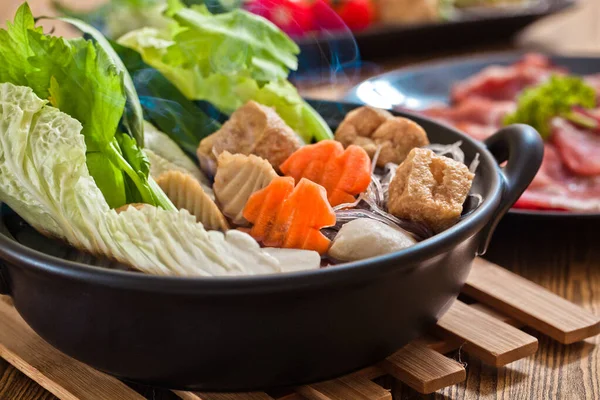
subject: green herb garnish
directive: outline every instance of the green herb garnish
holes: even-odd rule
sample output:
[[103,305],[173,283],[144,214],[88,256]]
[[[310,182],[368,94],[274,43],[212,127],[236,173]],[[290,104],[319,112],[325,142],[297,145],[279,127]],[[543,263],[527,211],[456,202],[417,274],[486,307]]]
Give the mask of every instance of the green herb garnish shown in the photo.
[[590,123],[582,119],[581,115],[573,111],[573,107],[596,108],[596,92],[579,77],[553,75],[548,81],[537,86],[525,90],[518,98],[517,109],[514,113],[507,115],[503,121],[505,125],[520,123],[528,124],[536,129],[544,139],[549,138],[551,131],[550,122],[553,117],[562,117],[570,120],[580,125]]

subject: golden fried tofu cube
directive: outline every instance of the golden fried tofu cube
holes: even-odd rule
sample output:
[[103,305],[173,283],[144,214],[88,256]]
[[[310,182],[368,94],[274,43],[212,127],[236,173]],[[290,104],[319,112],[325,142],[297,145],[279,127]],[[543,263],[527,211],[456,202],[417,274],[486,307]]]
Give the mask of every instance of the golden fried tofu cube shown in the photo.
[[396,173],[389,187],[388,211],[399,218],[422,222],[429,226],[436,233],[443,231],[457,222],[461,214],[464,202],[470,190],[474,176],[465,165],[447,157],[436,155],[431,149],[415,148],[409,154],[405,161],[397,168]]
[[382,166],[390,162],[398,164],[405,160],[409,153],[412,149],[429,145],[429,141],[426,132],[420,125],[409,119],[400,117],[396,117],[384,122],[372,135],[372,139],[376,146],[382,148],[378,158],[377,165]]
[[253,101],[249,101],[233,113],[228,121],[224,123],[220,130],[202,140],[197,150],[197,154],[203,168],[213,173],[216,166],[216,159],[224,150],[234,154],[254,154],[269,161],[276,170],[292,153],[301,147],[303,143],[299,137],[281,118],[274,109]]
[[361,147],[373,158],[378,148],[382,148],[376,164],[381,167],[390,162],[398,164],[402,162],[413,148],[425,146],[429,144],[426,133],[422,127],[413,121],[400,117],[395,117],[387,111],[366,106],[355,109],[347,114],[335,133],[335,139],[340,142],[346,147],[353,144]]

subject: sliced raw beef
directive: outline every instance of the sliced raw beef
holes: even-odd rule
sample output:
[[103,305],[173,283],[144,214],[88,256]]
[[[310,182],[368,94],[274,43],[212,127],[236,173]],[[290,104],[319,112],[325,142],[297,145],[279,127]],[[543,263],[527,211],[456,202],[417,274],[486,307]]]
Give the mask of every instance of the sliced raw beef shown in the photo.
[[452,101],[456,103],[461,102],[466,98],[475,97],[482,97],[494,100],[514,100],[519,92],[521,92],[525,87],[537,84],[549,78],[552,73],[562,73],[563,70],[552,65],[548,58],[537,54],[528,54],[521,61],[509,66],[491,66],[484,69],[479,73],[455,85],[452,90],[451,95]]
[[[599,132],[600,132],[600,108],[592,109],[585,109],[581,107],[575,107],[574,110],[580,114],[591,119],[592,121],[596,123],[596,128],[592,130]],[[600,102],[600,92],[599,94],[599,104]]]
[[589,176],[600,175],[600,134],[589,130],[580,129],[562,118],[554,118],[552,122],[552,133],[551,140],[556,146],[563,162],[574,174],[585,176]]
[[[585,129],[559,118],[553,120],[552,137],[546,142],[544,159],[540,170],[531,184],[515,205],[516,208],[592,212],[600,212],[600,108],[593,110],[578,110],[581,115],[598,122],[598,129]],[[497,131],[502,125],[503,118],[515,109],[517,97],[525,87],[542,83],[553,74],[564,74],[566,70],[553,66],[547,57],[531,54],[511,66],[492,66],[454,86],[451,96],[452,106],[435,106],[421,113],[455,127],[477,140],[484,140]],[[597,90],[600,106],[600,74],[584,77],[586,82]]]
[[467,98],[460,103],[451,107],[436,107],[425,110],[422,114],[435,118],[443,119],[447,121],[462,122],[469,122],[474,124],[483,125],[500,126],[504,117],[515,110],[516,106],[515,102],[511,101],[495,101],[483,98]]
[[544,155],[542,163],[537,174],[531,183],[528,189],[544,188],[556,183],[566,181],[569,177],[569,172],[565,169],[558,152],[555,146],[547,142],[544,146]]
[[589,75],[584,77],[584,80],[587,84],[595,89],[598,95],[598,96],[600,100],[600,74],[592,74],[594,75]]
[[556,192],[553,187],[552,190],[533,190],[527,189],[513,207],[517,209],[527,209],[540,210],[561,211],[590,212],[600,212],[600,193],[595,195],[589,196],[577,197],[572,195],[569,190],[560,186]]
[[600,176],[588,177],[576,176],[565,167],[555,146],[547,143],[545,147],[544,159],[540,170],[529,187],[513,207],[517,208],[528,209],[563,210],[590,212],[600,211]]
[[495,126],[487,125],[481,125],[469,122],[458,122],[453,124],[457,129],[464,132],[474,139],[482,141],[486,139],[490,136],[497,132],[499,130]]

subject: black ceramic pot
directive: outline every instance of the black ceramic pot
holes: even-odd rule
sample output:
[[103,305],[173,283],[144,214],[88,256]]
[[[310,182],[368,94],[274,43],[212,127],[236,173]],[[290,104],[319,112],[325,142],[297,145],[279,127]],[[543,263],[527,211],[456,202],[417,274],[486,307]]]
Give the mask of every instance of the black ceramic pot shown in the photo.
[[[481,144],[450,128],[420,117],[410,116],[425,128],[432,142],[451,144],[461,139],[468,162],[479,152],[481,163],[472,189],[483,196],[484,202],[452,228],[401,252],[315,271],[256,277],[218,278],[193,278],[161,277],[94,267],[51,256],[19,243],[18,232],[25,225],[4,209],[0,237],[0,292],[11,295],[16,308],[31,327],[49,343],[70,356],[117,377],[162,387],[192,390],[228,391],[260,389],[319,381],[350,372],[383,359],[426,330],[451,306],[466,279],[475,256],[483,253],[496,224],[531,181],[540,166],[543,148],[539,135],[530,127],[518,125],[505,128]],[[334,128],[353,106],[324,102],[312,103]],[[497,163],[508,160],[502,172]],[[34,240],[49,241],[41,236]]]

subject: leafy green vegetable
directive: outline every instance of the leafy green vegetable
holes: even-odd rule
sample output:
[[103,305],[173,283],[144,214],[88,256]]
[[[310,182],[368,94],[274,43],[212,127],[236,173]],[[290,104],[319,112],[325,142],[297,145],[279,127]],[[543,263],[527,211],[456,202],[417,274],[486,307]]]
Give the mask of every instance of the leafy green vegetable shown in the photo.
[[162,131],[169,135],[179,146],[191,155],[195,155],[198,144],[203,138],[213,133],[220,128],[220,124],[214,119],[205,114],[199,107],[181,93],[174,84],[167,79],[160,72],[144,63],[138,52],[115,43],[111,43],[113,47],[120,57],[133,78],[134,84],[139,95],[145,116]]
[[562,76],[554,75],[546,82],[532,88],[526,89],[518,98],[517,111],[505,117],[504,124],[522,123],[530,125],[536,129],[543,138],[548,138],[551,132],[550,122],[553,117],[560,116],[569,119],[577,118],[573,114],[573,107],[578,106],[586,108],[594,108],[596,104],[596,93],[594,89],[586,84],[581,78],[573,76]]
[[106,53],[111,59],[119,73],[123,74],[124,85],[127,101],[127,109],[124,118],[125,125],[128,130],[129,134],[135,138],[139,146],[143,146],[144,142],[143,135],[144,131],[143,124],[143,111],[132,79],[126,67],[107,39],[103,35],[103,34],[92,26],[80,20],[72,18],[58,18],[59,20],[67,22],[73,25],[86,34],[91,36],[94,40]]
[[157,69],[179,89],[188,99],[208,101],[224,113],[230,114],[249,100],[254,100],[274,108],[290,126],[306,141],[328,139],[333,138],[330,129],[317,112],[302,99],[295,88],[286,79],[289,71],[297,68],[297,56],[299,50],[296,44],[275,26],[266,20],[242,10],[238,10],[216,15],[211,14],[205,6],[185,7],[177,0],[169,1],[168,14],[178,23],[178,27],[170,31],[146,28],[130,32],[118,40],[119,44],[135,50],[140,53],[144,62]]
[[174,39],[179,46],[168,53],[167,57],[171,62],[198,66],[200,69],[229,74],[243,73],[260,82],[267,82],[278,79],[285,79],[290,70],[295,70],[298,65],[296,55],[300,53],[298,46],[273,24],[263,18],[239,9],[227,13],[212,15],[205,6],[197,6],[193,8],[170,8],[172,17],[182,28],[175,35]]
[[63,16],[83,21],[99,30],[104,34],[111,38],[117,38],[130,31],[141,28],[145,26],[151,26],[159,28],[167,28],[169,23],[169,19],[162,15],[166,4],[166,0],[112,0],[93,10],[86,13],[75,11],[63,5],[62,1],[58,0],[52,0],[54,8]]
[[[40,98],[48,99],[52,105],[80,121],[83,126],[82,134],[89,154],[88,165],[92,175],[98,182],[103,194],[111,207],[119,207],[133,198],[140,199],[146,203],[174,209],[173,205],[148,175],[148,170],[133,167],[139,156],[130,151],[126,153],[120,148],[116,133],[125,108],[126,100],[122,74],[118,70],[114,62],[100,46],[80,38],[69,40],[63,38],[44,35],[41,29],[37,28],[28,5],[24,3],[18,10],[13,24],[9,24],[7,30],[0,30],[0,55],[5,56],[0,66],[0,82],[9,82],[16,85],[30,87]],[[137,153],[142,153],[138,147]]]
[[[0,183],[0,201],[4,202],[40,232],[66,241],[77,248],[128,264],[144,272],[161,275],[205,276],[274,273],[282,270],[278,261],[260,248],[257,242],[248,235],[236,230],[231,230],[224,234],[216,231],[208,232],[185,210],[173,211],[147,206],[138,210],[132,207],[120,213],[110,209],[86,166],[86,147],[83,139],[81,123],[55,108],[47,105],[47,101],[40,99],[30,88],[6,83],[0,83],[0,121]],[[128,142],[122,147],[130,151],[135,142],[127,135],[117,136]],[[144,159],[138,159],[137,170],[146,168]]]

